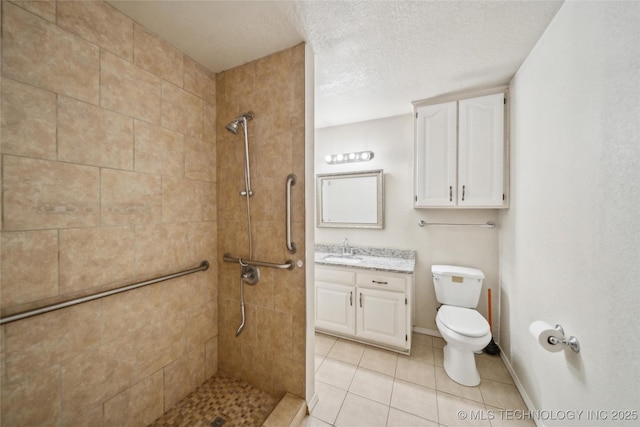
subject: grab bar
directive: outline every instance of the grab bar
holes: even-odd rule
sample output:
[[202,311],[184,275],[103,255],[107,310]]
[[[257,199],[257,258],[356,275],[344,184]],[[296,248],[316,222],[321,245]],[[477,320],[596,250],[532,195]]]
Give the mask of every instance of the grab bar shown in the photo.
[[229,253],[225,253],[223,257],[223,261],[228,262],[236,262],[242,265],[248,265],[259,266],[278,269],[283,269],[292,270],[294,267],[294,261],[290,260],[283,264],[278,264],[267,262],[247,259],[237,258],[232,257]]
[[433,223],[425,222],[424,220],[420,220],[418,223],[419,226],[422,227],[426,225],[441,226],[466,226],[481,227],[493,229],[496,226],[494,222],[488,221],[486,223],[480,224],[470,224],[462,223],[464,224],[456,223]]
[[0,318],[0,325],[8,323],[57,310],[101,298],[105,297],[157,283],[201,271],[206,271],[209,267],[209,262],[205,260],[197,267],[166,275],[152,279],[116,288],[111,290],[69,300],[59,303],[49,305],[39,308],[21,312],[8,316]]
[[293,173],[287,176],[286,187],[286,245],[288,252],[292,254],[296,252],[296,246],[291,240],[291,186],[296,183],[296,177]]

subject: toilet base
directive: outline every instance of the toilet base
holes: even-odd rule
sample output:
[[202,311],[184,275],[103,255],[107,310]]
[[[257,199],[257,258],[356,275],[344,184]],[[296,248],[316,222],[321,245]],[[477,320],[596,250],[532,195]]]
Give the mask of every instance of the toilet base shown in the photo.
[[480,382],[480,378],[479,373],[476,367],[474,353],[470,351],[461,351],[452,347],[450,344],[444,345],[444,369],[448,376],[454,381],[465,386],[477,386]]

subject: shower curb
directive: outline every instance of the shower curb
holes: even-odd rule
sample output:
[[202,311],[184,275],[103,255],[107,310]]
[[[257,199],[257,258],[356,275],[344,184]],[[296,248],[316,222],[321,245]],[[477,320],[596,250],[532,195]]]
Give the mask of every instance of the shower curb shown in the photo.
[[301,424],[307,412],[307,408],[305,400],[290,393],[286,393],[264,423],[263,423],[262,427],[299,427]]

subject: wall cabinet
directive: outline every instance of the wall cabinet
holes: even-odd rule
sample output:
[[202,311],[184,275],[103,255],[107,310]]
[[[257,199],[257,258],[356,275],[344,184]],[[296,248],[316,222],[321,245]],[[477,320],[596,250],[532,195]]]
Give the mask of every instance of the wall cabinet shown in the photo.
[[315,328],[319,331],[394,350],[406,354],[410,353],[411,341],[413,290],[413,275],[406,274],[333,267],[317,266],[315,288]]
[[508,206],[505,131],[505,92],[423,105],[422,101],[415,104],[415,161],[414,170],[415,180],[414,207],[419,208],[427,207],[490,208],[503,208]]

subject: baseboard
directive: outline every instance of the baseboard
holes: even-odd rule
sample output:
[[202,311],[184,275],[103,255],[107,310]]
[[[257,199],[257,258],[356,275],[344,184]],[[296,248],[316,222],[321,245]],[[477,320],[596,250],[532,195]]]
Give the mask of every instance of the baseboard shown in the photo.
[[[516,387],[529,411],[533,412],[537,411],[534,406],[525,389],[521,382],[517,376],[513,368],[502,350],[498,344],[498,346],[500,349],[500,357],[512,378]],[[543,421],[536,418],[532,418],[537,427],[545,427]]]
[[441,337],[441,335],[437,330],[433,330],[425,328],[415,326],[411,329],[415,332],[423,334],[437,337]]
[[311,412],[315,407],[319,400],[318,397],[317,393],[314,391],[314,393],[311,397],[307,402],[307,410],[310,415]]

